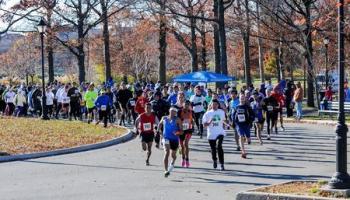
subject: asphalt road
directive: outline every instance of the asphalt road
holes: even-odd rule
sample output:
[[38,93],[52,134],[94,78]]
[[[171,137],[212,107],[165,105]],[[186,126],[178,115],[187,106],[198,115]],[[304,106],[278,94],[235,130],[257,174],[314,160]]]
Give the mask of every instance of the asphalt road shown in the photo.
[[326,126],[287,124],[285,132],[281,132],[270,141],[265,141],[264,145],[260,146],[255,139],[248,149],[248,160],[241,159],[239,152],[235,151],[235,146],[232,135],[225,138],[224,144],[226,171],[220,171],[212,169],[212,164],[207,141],[194,136],[191,142],[191,168],[185,169],[180,167],[180,158],[176,162],[178,166],[168,178],[164,178],[162,163],[163,150],[154,149],[151,159],[151,166],[145,166],[145,153],[141,151],[141,147],[139,138],[123,144],[103,149],[74,154],[24,161],[5,163],[0,163],[0,200],[6,200],[10,199],[19,200],[25,199],[32,200],[75,200],[80,199],[87,200],[91,199],[104,200],[133,200],[148,199],[161,200],[186,199],[190,200],[219,199],[234,199],[238,192],[270,184],[283,182],[291,180],[312,179],[328,180],[335,170],[335,150],[334,129]]

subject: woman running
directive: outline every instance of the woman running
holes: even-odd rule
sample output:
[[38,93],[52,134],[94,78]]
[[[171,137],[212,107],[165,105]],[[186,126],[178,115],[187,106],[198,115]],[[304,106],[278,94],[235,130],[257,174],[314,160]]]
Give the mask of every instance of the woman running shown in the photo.
[[194,114],[191,108],[191,102],[186,100],[184,108],[179,112],[179,116],[182,121],[183,130],[183,134],[181,135],[180,136],[180,143],[182,151],[182,167],[186,167],[187,169],[190,165],[189,160],[189,142],[191,138],[193,131],[194,126],[193,116]]

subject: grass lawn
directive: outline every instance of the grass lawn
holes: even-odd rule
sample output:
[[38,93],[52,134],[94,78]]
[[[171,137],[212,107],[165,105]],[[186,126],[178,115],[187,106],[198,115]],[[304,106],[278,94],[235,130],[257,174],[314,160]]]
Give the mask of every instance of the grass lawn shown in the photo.
[[4,118],[0,117],[0,151],[2,155],[13,154],[18,154],[38,152],[54,150],[65,148],[80,146],[80,145],[96,143],[115,138],[127,132],[127,130],[123,128],[110,127],[106,128],[85,123],[78,121],[62,121],[56,120],[44,121],[39,119],[27,118]]

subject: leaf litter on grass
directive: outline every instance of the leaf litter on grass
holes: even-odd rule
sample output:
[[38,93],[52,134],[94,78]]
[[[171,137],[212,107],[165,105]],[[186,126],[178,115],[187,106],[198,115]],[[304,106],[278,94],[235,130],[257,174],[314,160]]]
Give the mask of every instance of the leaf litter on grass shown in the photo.
[[41,119],[25,118],[12,118],[0,117],[0,152],[10,154],[18,154],[38,152],[54,150],[101,142],[115,138],[127,132],[126,128],[121,128],[111,127],[105,128],[91,124],[87,124],[79,121],[64,121],[58,120],[42,121]]

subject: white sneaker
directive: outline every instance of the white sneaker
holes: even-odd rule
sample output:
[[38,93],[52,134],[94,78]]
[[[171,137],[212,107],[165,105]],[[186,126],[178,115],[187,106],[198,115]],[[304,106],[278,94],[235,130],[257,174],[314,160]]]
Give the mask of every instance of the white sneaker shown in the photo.
[[168,168],[168,172],[172,172],[174,168],[174,166],[175,165],[171,164],[170,165]]

